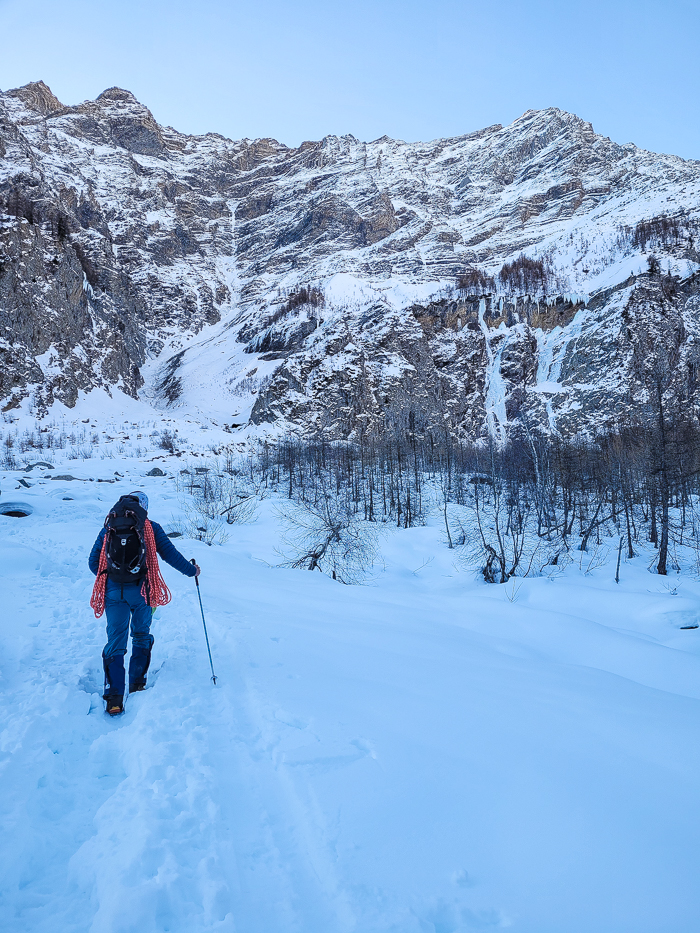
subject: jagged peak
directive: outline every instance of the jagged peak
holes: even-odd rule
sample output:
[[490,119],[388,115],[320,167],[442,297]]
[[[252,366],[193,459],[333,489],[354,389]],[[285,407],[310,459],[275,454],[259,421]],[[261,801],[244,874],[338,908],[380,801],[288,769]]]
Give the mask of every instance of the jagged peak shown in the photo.
[[[168,150],[159,125],[148,108],[139,102],[130,91],[117,87],[105,89],[94,101],[87,101],[75,108],[75,112],[79,117],[86,114],[91,118],[96,116],[109,128],[108,132],[113,142],[131,152],[143,155],[168,158]],[[101,138],[101,130],[97,136]]]
[[134,104],[140,107],[145,107],[138,100],[133,93],[128,90],[115,86],[104,90],[96,99],[97,102],[103,101],[116,102],[121,102],[129,104]]
[[43,114],[46,114],[65,109],[63,104],[52,92],[48,85],[41,80],[36,82],[31,82],[19,88],[8,90],[6,94],[20,99],[31,109]]
[[376,139],[370,141],[368,145],[390,145],[403,142],[385,134],[384,135]]
[[505,128],[509,130],[525,124],[529,127],[538,126],[545,126],[550,127],[554,125],[559,127],[568,126],[574,126],[593,133],[593,125],[575,114],[553,106],[548,108],[538,109],[529,109]]
[[[139,119],[145,119],[160,130],[158,124],[149,108],[144,104],[129,90],[115,86],[105,89],[95,100],[93,106],[96,105],[108,113],[117,113],[121,116],[132,114]],[[85,102],[90,106],[91,102]]]
[[106,89],[98,95],[97,100],[121,100],[138,103],[137,99],[133,93],[127,89],[124,89],[117,86],[113,86]]
[[551,105],[550,107],[529,109],[522,114],[521,117],[517,118],[514,122],[518,122],[527,119],[543,119],[548,121],[554,119],[566,122],[585,122],[579,117],[573,113]]

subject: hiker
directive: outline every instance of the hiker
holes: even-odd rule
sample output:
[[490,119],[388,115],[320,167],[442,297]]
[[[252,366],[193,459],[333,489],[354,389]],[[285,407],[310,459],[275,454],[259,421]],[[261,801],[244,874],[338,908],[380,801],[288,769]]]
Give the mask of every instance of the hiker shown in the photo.
[[189,562],[174,546],[160,525],[147,518],[148,498],[142,491],[135,491],[120,498],[108,515],[89,556],[88,564],[96,579],[90,604],[98,619],[106,609],[108,642],[102,653],[105,678],[104,697],[108,714],[115,715],[123,712],[125,687],[124,657],[127,649],[129,622],[131,626],[132,650],[129,666],[129,693],[144,690],[154,639],[149,630],[155,608],[169,603],[171,595],[160,573],[157,555],[186,576],[198,577],[201,568],[194,562]]

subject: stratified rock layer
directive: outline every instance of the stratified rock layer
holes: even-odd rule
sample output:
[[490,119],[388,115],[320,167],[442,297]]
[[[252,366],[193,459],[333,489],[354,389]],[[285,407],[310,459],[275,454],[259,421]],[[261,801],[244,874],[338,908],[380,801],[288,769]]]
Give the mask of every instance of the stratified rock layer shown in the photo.
[[[164,127],[127,91],[112,87],[93,101],[67,108],[40,82],[0,95],[0,399],[10,408],[30,393],[41,411],[56,399],[73,406],[79,392],[99,386],[135,395],[144,388],[144,372],[155,371],[147,390],[166,405],[205,405],[213,397],[232,422],[348,437],[410,419],[468,437],[489,432],[503,438],[514,425],[573,433],[613,425],[642,405],[662,369],[665,389],[696,405],[700,184],[700,163],[620,145],[595,134],[589,123],[560,110],[529,111],[508,127],[495,126],[458,138],[411,144],[385,138],[366,144],[346,135],[289,148],[273,140],[232,141],[214,134],[194,138]],[[543,278],[521,295],[499,269],[523,254],[540,262]],[[660,259],[660,272],[646,273],[649,253]],[[193,372],[215,340],[218,354]],[[456,276],[475,273],[459,292]],[[210,388],[195,399],[193,384]],[[143,365],[158,357],[158,370]]]

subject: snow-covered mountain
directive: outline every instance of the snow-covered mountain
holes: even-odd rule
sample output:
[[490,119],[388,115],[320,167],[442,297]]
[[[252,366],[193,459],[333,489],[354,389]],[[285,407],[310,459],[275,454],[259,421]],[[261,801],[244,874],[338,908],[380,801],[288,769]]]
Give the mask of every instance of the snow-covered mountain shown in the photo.
[[42,82],[0,94],[0,314],[2,318],[0,396],[9,408],[28,398],[40,411],[57,399],[73,406],[80,392],[100,387],[150,398],[154,405],[197,411],[230,428],[325,430],[330,436],[348,436],[414,415],[459,434],[491,432],[501,437],[519,420],[569,434],[615,422],[645,398],[651,373],[665,367],[669,390],[695,402],[700,298],[700,163],[612,142],[576,116],[554,108],[528,112],[510,125],[428,143],[331,137],[291,149],[273,140],[232,141],[212,133],[194,138],[161,126],[129,92],[114,88],[79,106],[65,108]]

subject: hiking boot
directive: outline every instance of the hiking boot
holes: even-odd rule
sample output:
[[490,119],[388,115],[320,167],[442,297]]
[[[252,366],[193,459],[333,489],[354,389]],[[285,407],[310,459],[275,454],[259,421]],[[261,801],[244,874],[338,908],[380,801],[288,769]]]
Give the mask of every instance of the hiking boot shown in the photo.
[[123,695],[114,694],[106,697],[106,710],[109,715],[112,716],[118,715],[122,713],[124,709],[123,700]]
[[105,684],[103,696],[105,700],[111,697],[118,696],[121,700],[125,691],[125,677],[124,660],[123,655],[114,655],[107,658],[103,657],[103,664],[105,676]]
[[132,652],[129,664],[129,693],[145,690],[147,681],[147,672],[150,664],[151,656],[151,647],[145,647],[138,645],[132,647]]

